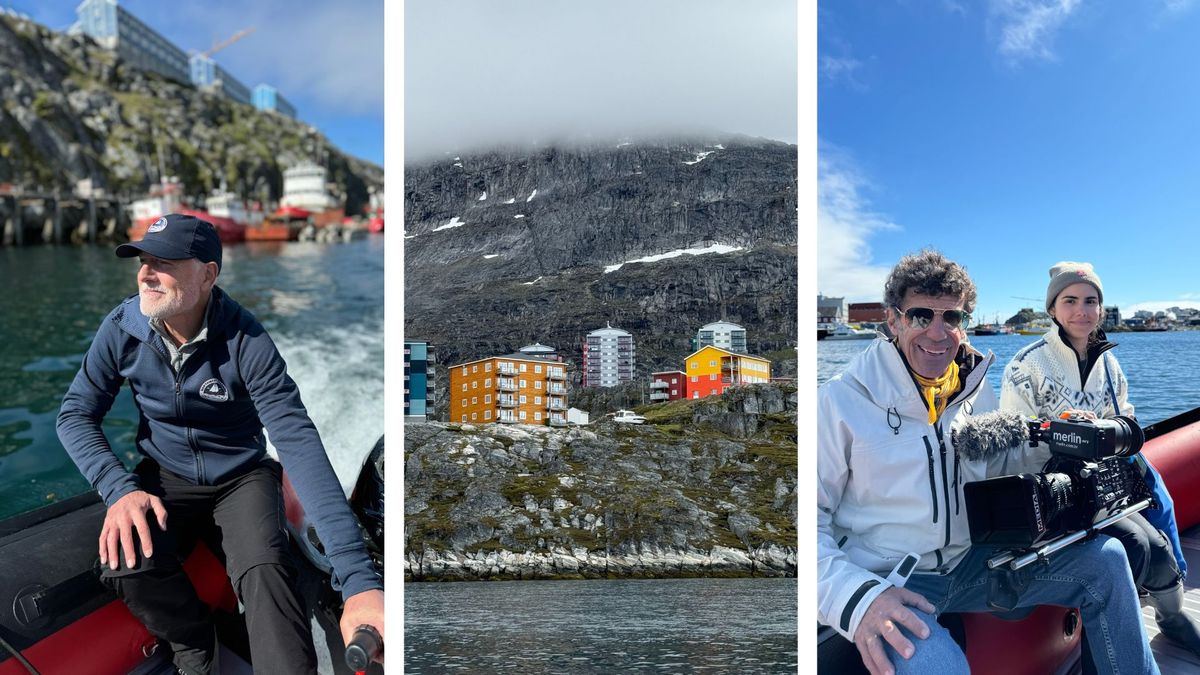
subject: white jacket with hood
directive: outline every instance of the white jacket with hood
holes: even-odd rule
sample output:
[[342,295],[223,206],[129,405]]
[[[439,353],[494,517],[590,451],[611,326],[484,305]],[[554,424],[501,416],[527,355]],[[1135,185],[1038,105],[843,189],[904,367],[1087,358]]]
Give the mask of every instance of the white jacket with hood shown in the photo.
[[936,424],[929,424],[926,404],[894,343],[878,338],[839,375],[818,387],[818,619],[850,640],[872,600],[892,586],[884,578],[909,551],[920,555],[917,572],[946,574],[960,561],[971,544],[962,485],[986,478],[1040,469],[1047,457],[1044,444],[1038,448],[1018,447],[1001,456],[972,462],[956,452],[951,433],[966,417],[996,410],[998,400],[985,374],[995,357],[990,352],[985,358],[964,342],[958,356],[962,386]]

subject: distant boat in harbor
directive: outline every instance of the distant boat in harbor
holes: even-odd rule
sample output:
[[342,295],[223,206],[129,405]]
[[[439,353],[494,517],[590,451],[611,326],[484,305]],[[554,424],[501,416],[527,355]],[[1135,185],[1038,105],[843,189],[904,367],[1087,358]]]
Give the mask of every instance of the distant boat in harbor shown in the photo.
[[844,340],[867,339],[873,339],[878,336],[878,332],[874,330],[854,328],[846,324],[837,324],[833,331],[824,338],[827,340]]
[[1009,335],[1013,334],[1013,328],[1005,324],[982,324],[972,329],[972,334],[978,336]]
[[[209,209],[198,209],[185,206],[183,196],[183,186],[176,178],[165,179],[144,198],[132,202],[130,207],[132,224],[127,233],[130,242],[142,240],[151,225],[165,215],[175,213],[192,216],[210,222],[215,228],[221,241],[225,243],[243,242],[246,237],[247,221],[254,220],[253,212],[240,203],[236,196],[223,190],[214,191],[208,200]],[[257,217],[261,221],[261,211]]]

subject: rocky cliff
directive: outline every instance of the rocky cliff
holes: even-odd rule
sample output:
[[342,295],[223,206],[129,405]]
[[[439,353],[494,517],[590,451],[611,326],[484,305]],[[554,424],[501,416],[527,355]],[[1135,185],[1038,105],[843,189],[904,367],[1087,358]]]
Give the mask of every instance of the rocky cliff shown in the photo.
[[436,423],[406,425],[404,466],[405,578],[416,580],[493,579],[722,575],[794,576],[796,568],[797,464],[795,388],[773,385],[735,387],[722,396],[647,408],[645,426],[606,422],[564,430],[522,425],[464,425]]
[[[639,378],[656,369],[679,368],[700,325],[724,318],[747,327],[751,353],[783,352],[793,360],[796,335],[796,147],[748,137],[673,139],[485,152],[405,166],[405,333],[437,345],[440,362],[449,364],[508,352],[534,341],[555,346],[578,364],[579,347],[586,333],[610,323],[635,334]],[[685,254],[653,261],[630,262],[684,250],[709,251],[700,255]]]
[[274,201],[282,194],[282,171],[303,160],[324,160],[330,171],[330,178],[345,194],[348,212],[356,212],[368,199],[368,186],[382,186],[382,168],[339,153],[319,131],[300,121],[253,108],[126,65],[114,52],[99,47],[89,36],[57,33],[31,21],[0,15],[0,144],[0,183],[11,183],[29,190],[69,192],[83,178],[110,194],[138,197],[158,180],[160,163],[166,174],[180,177],[189,194],[202,195],[223,184],[250,200]]

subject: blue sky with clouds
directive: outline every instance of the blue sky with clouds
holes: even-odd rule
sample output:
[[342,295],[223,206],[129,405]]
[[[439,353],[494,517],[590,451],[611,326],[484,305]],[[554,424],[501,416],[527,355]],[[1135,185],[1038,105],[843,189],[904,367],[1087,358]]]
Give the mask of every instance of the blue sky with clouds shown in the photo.
[[[119,0],[119,4],[186,51],[203,51],[244,28],[255,27],[254,32],[216,54],[213,59],[251,88],[263,81],[276,87],[296,108],[300,119],[320,129],[334,145],[346,153],[384,165],[384,0],[173,0]],[[55,30],[66,30],[75,20],[78,0],[0,0],[0,5],[21,12]]]
[[1124,2],[1056,0],[820,0],[817,13],[818,291],[860,300],[879,300],[885,273],[901,255],[931,245],[966,265],[979,286],[979,315],[1004,317],[1044,296],[1049,266],[1062,259],[1092,261],[1104,283],[1106,304],[1118,304],[1124,311],[1175,304],[1200,306],[1200,81],[1195,74],[1200,54],[1200,3],[1192,0],[1131,0]]

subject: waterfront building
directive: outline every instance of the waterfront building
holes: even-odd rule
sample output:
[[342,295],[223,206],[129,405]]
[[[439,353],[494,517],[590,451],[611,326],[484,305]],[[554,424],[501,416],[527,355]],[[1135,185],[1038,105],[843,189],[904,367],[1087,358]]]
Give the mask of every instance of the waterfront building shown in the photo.
[[865,322],[874,323],[881,323],[887,321],[885,306],[880,302],[872,302],[868,303],[849,303],[847,316],[850,323],[861,323]]
[[1101,326],[1106,329],[1122,325],[1122,319],[1119,307],[1114,305],[1104,307],[1104,318]]
[[649,399],[652,403],[667,402],[687,398],[687,386],[688,378],[684,371],[667,371],[655,372],[651,374],[651,379]]
[[706,346],[686,357],[685,362],[685,372],[688,377],[686,393],[687,397],[694,399],[722,393],[731,386],[769,382],[771,376],[769,360],[713,346]]
[[190,83],[188,58],[185,52],[123,8],[118,5],[117,0],[84,0],[76,7],[77,21],[68,32],[88,34],[102,46],[115,52],[128,64],[140,69],[152,71],[181,83]]
[[699,329],[695,342],[695,348],[697,349],[707,346],[713,346],[739,353],[747,353],[746,330],[739,325],[723,321],[719,321],[705,325]]
[[404,349],[404,422],[422,422],[427,420],[432,412],[433,393],[434,387],[432,365],[436,361],[432,347],[426,341],[405,341]]
[[582,383],[584,387],[611,387],[632,381],[634,376],[635,348],[632,335],[626,331],[613,327],[609,324],[604,328],[587,333],[582,349],[583,363]]
[[251,94],[249,88],[234,77],[211,58],[203,54],[196,54],[189,58],[190,75],[191,83],[199,89],[223,95],[230,99],[247,105],[251,105]]
[[568,424],[567,415],[566,365],[555,356],[517,352],[505,356],[489,357],[449,367],[449,418],[451,422],[480,424],[493,422],[559,426]]
[[264,83],[254,87],[252,94],[252,104],[260,110],[276,112],[294,119],[296,118],[296,111],[293,105],[286,99],[273,87]]

